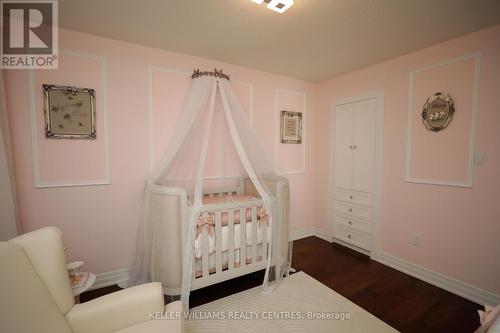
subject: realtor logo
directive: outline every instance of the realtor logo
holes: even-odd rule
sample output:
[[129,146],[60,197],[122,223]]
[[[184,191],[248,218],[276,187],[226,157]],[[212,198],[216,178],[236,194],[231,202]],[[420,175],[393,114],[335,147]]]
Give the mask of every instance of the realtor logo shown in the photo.
[[9,69],[57,69],[58,65],[58,30],[57,1],[1,1],[1,26],[2,30],[1,37],[1,59],[0,68]]

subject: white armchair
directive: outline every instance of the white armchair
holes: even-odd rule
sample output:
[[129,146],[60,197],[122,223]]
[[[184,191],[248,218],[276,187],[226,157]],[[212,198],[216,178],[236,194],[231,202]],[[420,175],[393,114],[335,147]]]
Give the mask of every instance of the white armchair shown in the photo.
[[[0,331],[8,333],[29,333],[33,332],[62,333],[96,333],[119,332],[124,333],[145,332],[183,332],[183,324],[182,307],[180,302],[169,303],[165,309],[162,290],[160,283],[150,283],[126,289],[80,304],[75,304],[71,289],[64,256],[62,234],[57,228],[47,227],[17,237],[7,242],[0,242]],[[151,313],[166,313],[179,313],[162,319],[151,320]]]

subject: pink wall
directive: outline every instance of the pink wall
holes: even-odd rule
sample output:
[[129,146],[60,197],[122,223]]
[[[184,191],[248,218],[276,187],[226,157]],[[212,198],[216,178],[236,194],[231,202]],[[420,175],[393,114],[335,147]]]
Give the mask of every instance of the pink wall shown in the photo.
[[[209,60],[159,50],[60,29],[60,49],[67,51],[60,54],[60,68],[56,71],[33,71],[34,115],[37,133],[32,145],[29,93],[30,86],[27,71],[13,70],[4,71],[7,101],[13,149],[22,231],[26,232],[48,225],[54,225],[62,229],[68,248],[69,260],[80,259],[85,261],[87,269],[98,273],[130,267],[135,249],[135,239],[144,181],[150,170],[150,136],[154,141],[152,154],[155,161],[171,139],[170,133],[175,127],[189,79],[184,75],[162,71],[166,69],[189,73],[194,68],[206,69],[219,68],[230,74],[237,93],[248,110],[253,106],[253,120],[255,128],[272,154],[283,154],[275,151],[276,123],[275,97],[278,88],[312,96],[315,86],[311,83]],[[46,140],[43,133],[42,82],[96,88],[98,105],[97,141]],[[315,167],[308,157],[305,173],[290,175],[292,208],[291,229],[296,230],[309,226],[313,220],[314,174]],[[109,165],[111,185],[35,188],[34,173],[38,169],[38,184],[44,186],[58,184],[96,182],[107,183],[107,165]],[[154,122],[151,130],[149,108],[151,100]],[[313,110],[312,99],[307,99],[307,113]],[[149,74],[149,65],[161,68],[151,70],[151,81]],[[109,155],[106,146],[106,137],[109,141]],[[285,163],[284,168],[296,168]],[[106,130],[105,108],[108,125]],[[307,199],[301,204],[303,197]]]
[[[381,89],[385,92],[384,145],[384,169],[380,234],[380,250],[499,294],[500,268],[497,257],[500,252],[500,206],[497,202],[500,195],[500,178],[496,175],[500,162],[500,105],[498,95],[500,68],[500,25],[492,28],[456,39],[318,84],[293,79],[209,60],[164,51],[65,30],[60,30],[60,48],[77,54],[62,54],[59,71],[37,71],[33,73],[36,135],[32,146],[28,72],[24,71],[4,71],[20,217],[23,233],[47,225],[56,225],[64,231],[70,259],[81,259],[87,262],[87,269],[98,273],[129,267],[134,253],[136,231],[144,181],[151,167],[150,160],[156,161],[163,148],[168,145],[189,79],[181,74],[163,69],[189,72],[194,68],[209,69],[215,66],[229,72],[244,106],[252,108],[255,128],[291,182],[291,229],[297,230],[314,226],[328,229],[328,199],[327,192],[328,166],[329,110],[334,100]],[[405,183],[405,173],[409,71],[478,51],[482,51],[476,149],[486,154],[487,167],[475,167],[474,188],[465,188]],[[98,124],[98,140],[93,142],[48,141],[43,137],[40,83],[54,83],[96,87],[101,112]],[[305,141],[302,146],[278,145],[279,108],[302,110],[305,102]],[[106,170],[110,171],[110,185],[34,188],[34,166],[39,171],[38,183],[42,185],[69,182],[109,181]],[[452,178],[463,178],[464,141],[451,157],[461,162]],[[421,247],[411,247],[410,238],[413,233],[421,234]],[[417,89],[417,107],[427,93],[425,84]],[[421,173],[427,171],[417,159],[414,170]],[[418,139],[415,147],[417,155],[425,153]],[[467,127],[458,116],[452,125]],[[465,88],[470,82],[470,78],[458,86]],[[150,127],[150,102],[154,121]],[[107,132],[105,127],[104,107],[107,111]],[[433,176],[443,177],[442,169]],[[39,156],[33,159],[32,147]],[[444,72],[451,75],[454,71],[448,69]],[[455,84],[449,75],[448,84]],[[150,66],[162,67],[150,70]]]
[[[384,90],[385,98],[382,197],[380,234],[380,250],[495,293],[500,294],[500,265],[498,259],[500,252],[500,178],[498,174],[500,167],[500,100],[498,96],[500,81],[500,25],[462,37],[320,83],[317,92],[318,98],[314,140],[317,145],[316,156],[328,156],[329,111],[334,100],[377,90]],[[442,62],[478,51],[482,52],[476,144],[476,151],[485,153],[487,166],[474,168],[475,180],[472,188],[467,188],[409,183],[405,182],[406,145],[408,124],[409,73],[414,70]],[[425,132],[417,132],[413,137],[413,154],[420,154],[412,163],[418,176],[426,175],[446,179],[447,175],[439,168],[446,167],[450,169],[450,180],[461,180],[464,176],[464,170],[467,156],[471,114],[470,96],[473,77],[470,73],[470,64],[464,62],[457,66],[443,67],[428,77],[416,76],[416,109],[419,114],[429,89],[451,89],[456,93],[457,109],[456,118],[449,128],[434,137],[445,137],[446,156],[457,164],[446,165],[448,160],[436,161],[439,170],[427,170],[425,164],[432,163],[422,148],[430,142]],[[318,227],[327,227],[327,185],[324,180],[328,173],[328,163],[321,163],[318,158],[316,187],[318,192],[316,205],[318,213],[315,222]],[[411,246],[411,234],[421,234],[421,247]],[[415,118],[414,128],[420,131],[422,124]],[[449,136],[455,136],[456,142],[447,141]]]

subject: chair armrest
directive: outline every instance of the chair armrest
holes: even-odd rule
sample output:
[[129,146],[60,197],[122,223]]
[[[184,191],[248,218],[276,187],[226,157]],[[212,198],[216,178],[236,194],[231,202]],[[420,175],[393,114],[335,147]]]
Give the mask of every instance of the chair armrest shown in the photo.
[[167,333],[185,333],[185,328],[184,324],[185,318],[183,313],[182,304],[180,301],[177,301],[172,303],[167,304],[165,314],[158,314],[158,318],[132,326],[126,328],[118,331],[115,333],[142,333],[153,332],[160,333],[158,332]]
[[129,288],[103,296],[85,303],[75,305],[67,314],[66,318],[74,333],[103,333],[114,332],[120,329],[150,320],[152,312],[164,312],[164,302],[162,290],[160,283],[149,283]]
[[183,333],[185,332],[185,316],[184,316],[182,303],[180,301],[176,301],[166,305],[165,314],[172,316],[176,315],[174,314],[179,314],[180,318],[176,320],[177,321],[171,326],[176,328],[172,330],[172,332],[176,332]]

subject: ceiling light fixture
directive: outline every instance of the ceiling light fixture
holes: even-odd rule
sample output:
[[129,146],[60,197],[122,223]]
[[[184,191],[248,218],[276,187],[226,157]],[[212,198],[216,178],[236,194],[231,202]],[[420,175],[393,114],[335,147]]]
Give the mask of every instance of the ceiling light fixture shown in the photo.
[[277,12],[279,13],[283,13],[284,12],[291,7],[294,3],[294,1],[292,0],[272,0],[268,3],[267,8]]
[[284,12],[288,9],[294,4],[294,0],[250,0],[253,2],[258,4],[262,4],[263,2],[267,3],[267,8],[277,12],[279,13],[283,13]]

